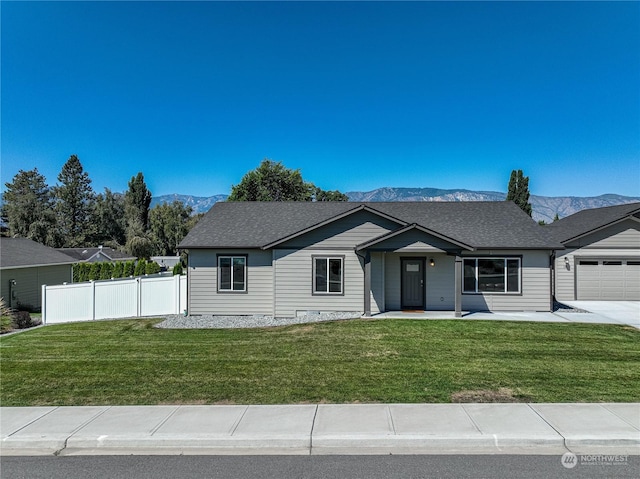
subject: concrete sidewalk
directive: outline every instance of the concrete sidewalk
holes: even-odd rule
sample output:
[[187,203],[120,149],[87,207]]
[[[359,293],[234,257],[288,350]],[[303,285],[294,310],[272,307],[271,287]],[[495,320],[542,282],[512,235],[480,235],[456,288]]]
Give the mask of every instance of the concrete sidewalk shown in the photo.
[[169,406],[0,407],[1,455],[175,454],[521,454],[562,454],[568,451],[578,454],[640,454],[640,403],[564,404],[383,404],[255,405]]

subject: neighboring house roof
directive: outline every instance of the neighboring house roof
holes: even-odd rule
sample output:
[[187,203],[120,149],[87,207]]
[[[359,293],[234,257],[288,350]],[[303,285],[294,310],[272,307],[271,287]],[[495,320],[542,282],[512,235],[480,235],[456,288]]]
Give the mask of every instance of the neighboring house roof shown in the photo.
[[102,256],[108,261],[136,260],[136,258],[127,254],[113,249],[109,247],[88,247],[84,248],[58,248],[59,251],[79,261],[91,261],[92,259],[96,259]]
[[195,248],[267,248],[351,214],[364,210],[398,222],[398,229],[413,224],[460,244],[482,249],[562,249],[562,245],[550,238],[547,232],[512,202],[286,202],[217,202],[178,246],[182,249]]
[[26,238],[18,238],[0,237],[0,267],[4,269],[7,268],[14,268],[68,264],[72,264],[76,261],[71,257],[59,251]]
[[640,221],[640,202],[583,210],[566,217],[545,226],[556,240],[566,244],[571,241],[628,218],[633,218]]

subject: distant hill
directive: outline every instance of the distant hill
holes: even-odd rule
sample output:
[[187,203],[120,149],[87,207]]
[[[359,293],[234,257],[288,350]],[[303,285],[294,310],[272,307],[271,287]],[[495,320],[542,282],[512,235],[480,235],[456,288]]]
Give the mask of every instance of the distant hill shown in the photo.
[[[506,193],[486,191],[476,191],[461,189],[413,188],[404,188],[385,187],[366,192],[347,192],[350,201],[368,201],[372,202],[383,201],[503,201],[506,197]],[[631,197],[614,194],[606,194],[594,197],[551,197],[532,195],[530,200],[532,205],[534,219],[552,222],[556,212],[560,218],[567,216],[584,209],[616,205],[635,202],[640,202],[640,197]],[[161,203],[180,201],[192,207],[195,213],[203,213],[207,211],[218,201],[225,201],[228,195],[220,194],[209,197],[200,197],[188,195],[170,194],[153,198],[151,206]]]
[[189,195],[173,194],[168,194],[155,197],[152,197],[151,208],[158,204],[167,203],[172,203],[175,201],[179,201],[188,206],[191,206],[194,214],[207,212],[216,202],[226,200],[228,195],[220,194],[209,197],[202,197]]

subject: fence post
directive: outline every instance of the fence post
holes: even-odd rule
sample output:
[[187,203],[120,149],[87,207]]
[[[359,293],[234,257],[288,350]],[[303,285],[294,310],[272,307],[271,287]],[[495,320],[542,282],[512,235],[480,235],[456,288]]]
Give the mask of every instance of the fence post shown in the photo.
[[137,277],[136,279],[137,295],[137,309],[136,316],[139,317],[141,316],[142,306],[142,284],[141,277]]
[[178,275],[174,275],[173,277],[175,288],[174,286],[175,302],[175,306],[174,310],[175,314],[180,314],[180,297],[181,293],[180,284],[180,276]]
[[46,325],[46,284],[43,284],[41,288],[42,288],[41,299],[41,303],[42,323]]
[[91,295],[91,312],[92,310],[91,316],[91,320],[95,320],[96,318],[96,309],[95,305],[96,301],[96,284],[95,280],[90,280],[92,290]]

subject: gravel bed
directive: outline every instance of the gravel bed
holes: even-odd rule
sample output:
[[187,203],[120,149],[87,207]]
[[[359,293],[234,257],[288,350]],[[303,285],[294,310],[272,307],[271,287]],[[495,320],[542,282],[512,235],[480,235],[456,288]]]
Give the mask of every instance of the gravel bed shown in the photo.
[[287,318],[274,318],[273,316],[263,315],[223,316],[208,315],[194,316],[173,315],[167,316],[165,320],[154,327],[169,329],[222,329],[245,328],[271,327],[339,320],[354,319],[362,317],[362,313],[356,312],[334,312],[332,313],[323,313]]
[[566,305],[557,301],[554,301],[553,312],[572,313],[572,312],[579,313],[584,313],[589,312],[578,308],[574,308],[568,305]]

